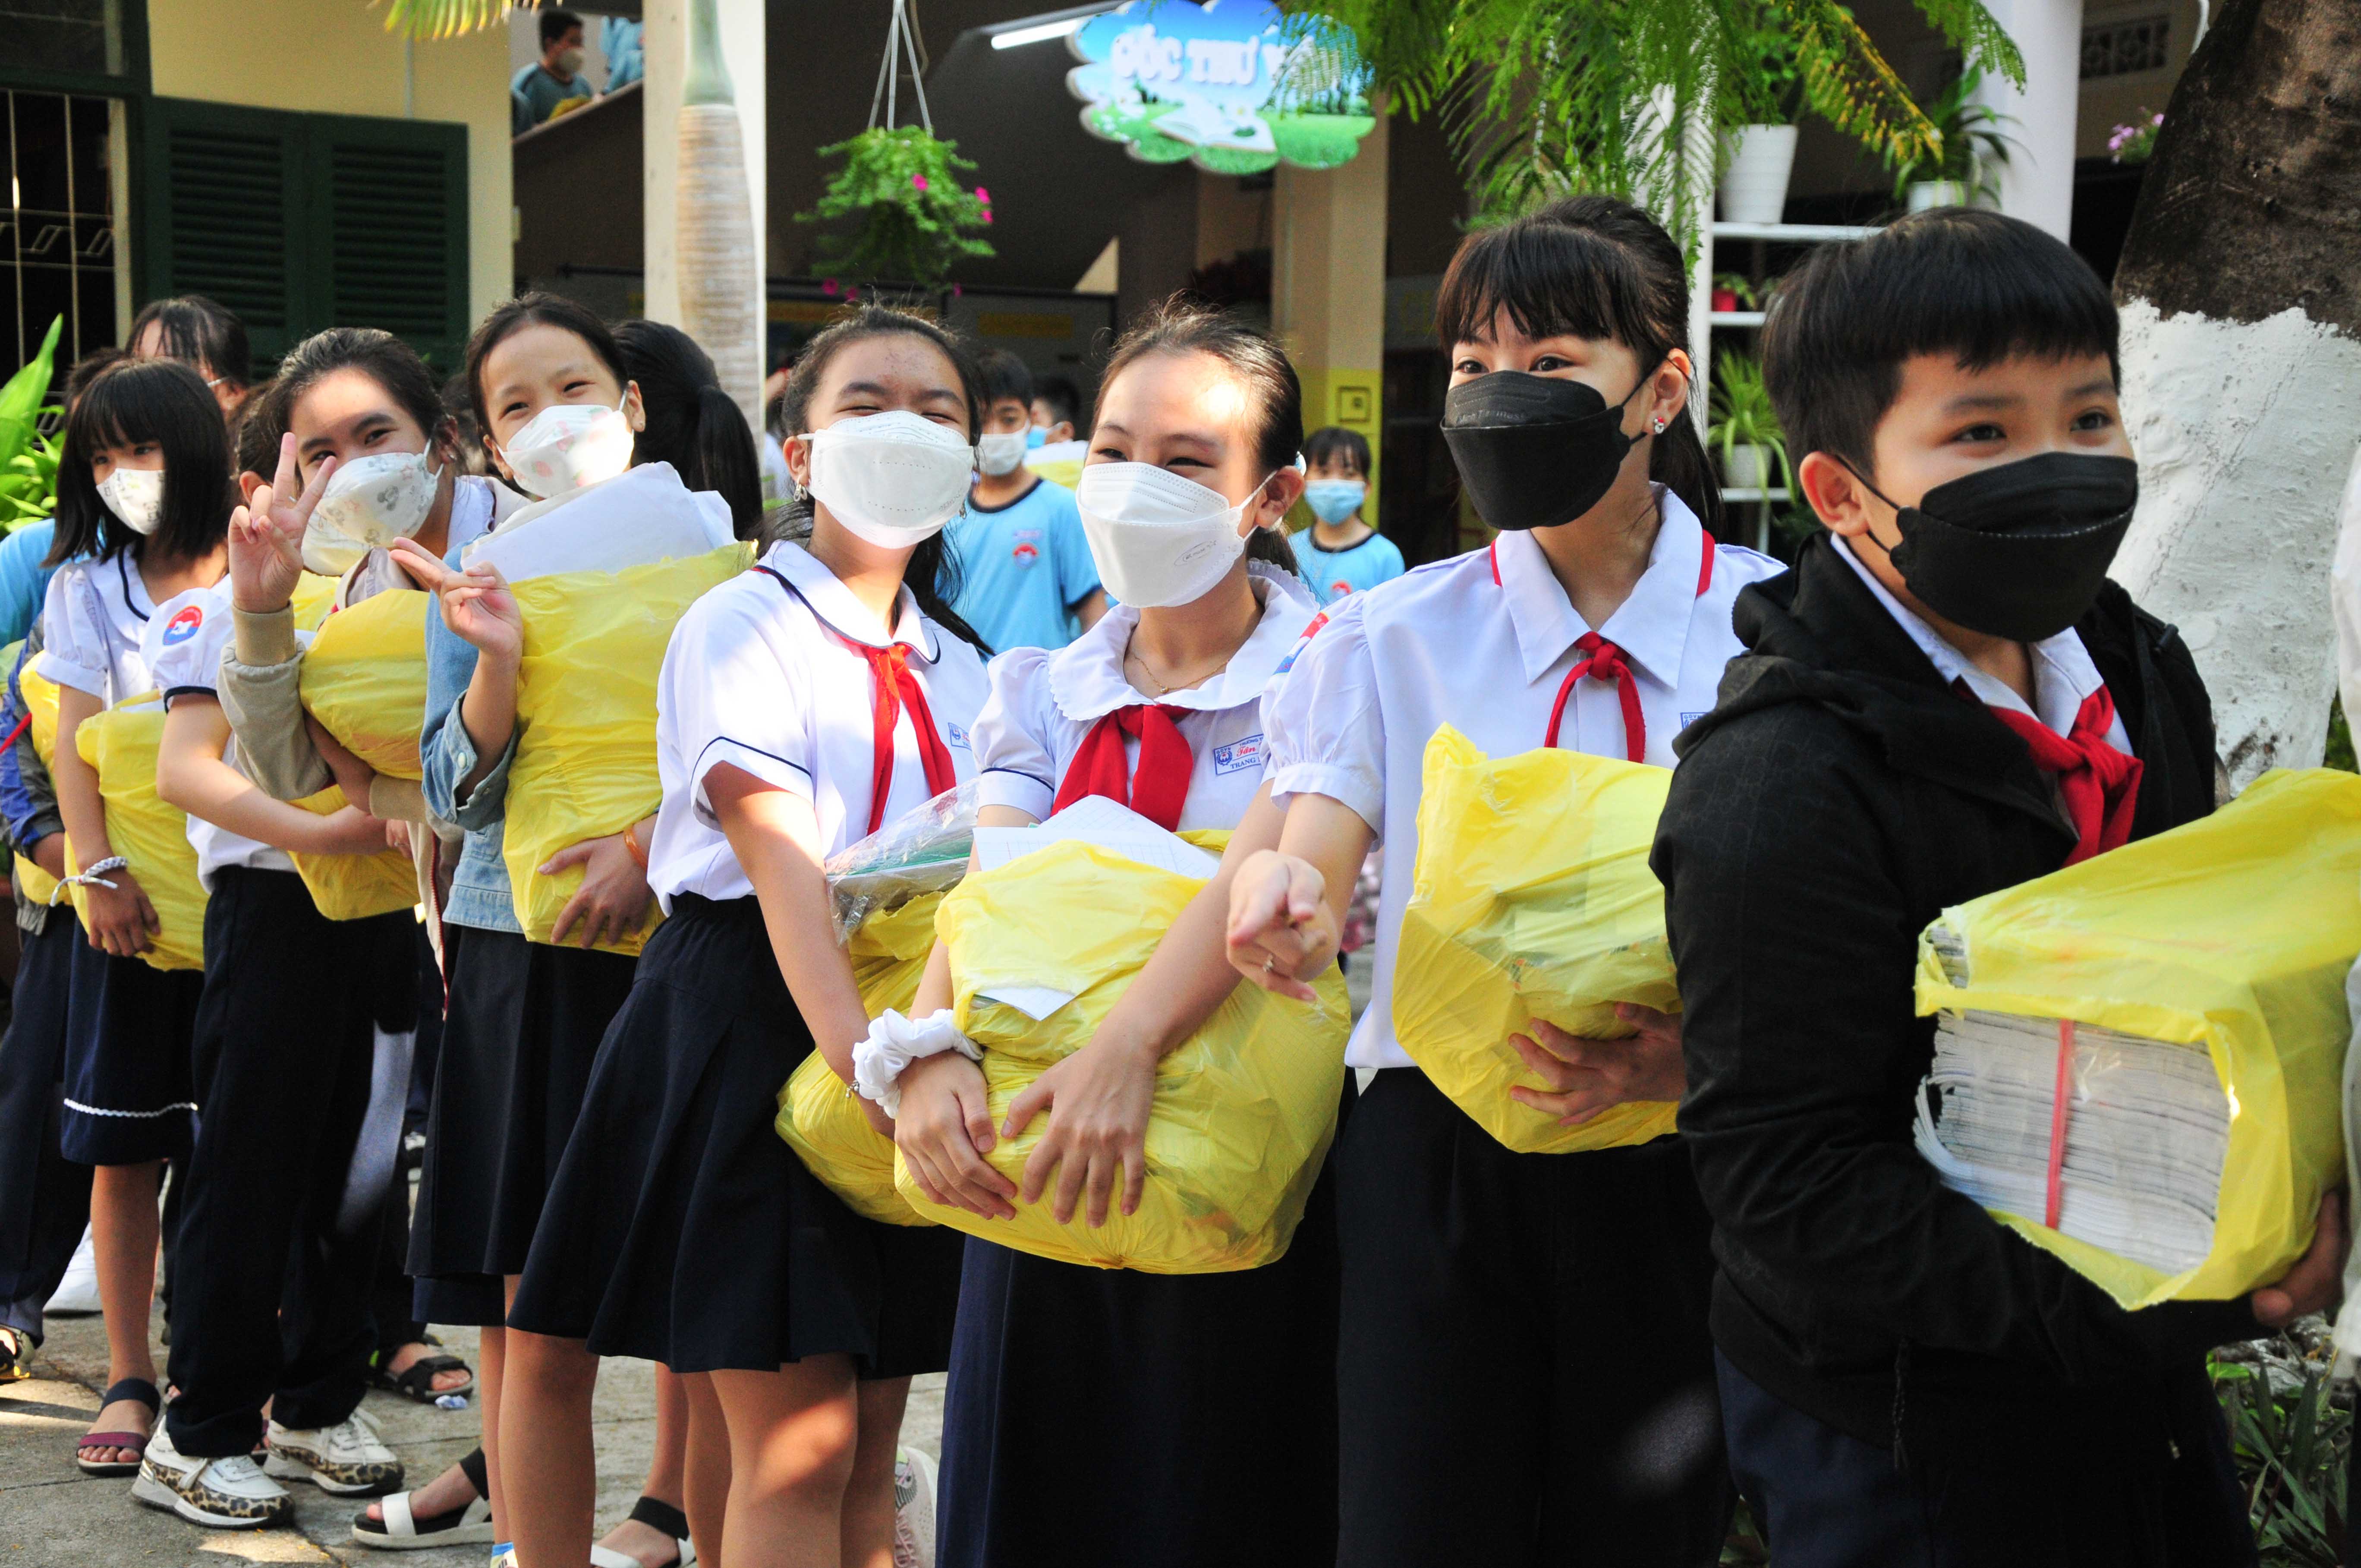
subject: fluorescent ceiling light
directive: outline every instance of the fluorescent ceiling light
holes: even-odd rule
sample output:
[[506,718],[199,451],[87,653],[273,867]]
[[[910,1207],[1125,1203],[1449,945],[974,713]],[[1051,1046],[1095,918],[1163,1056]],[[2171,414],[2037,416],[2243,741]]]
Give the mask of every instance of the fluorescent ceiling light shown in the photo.
[[1084,16],[1041,23],[994,34],[992,38],[992,46],[995,51],[1070,36],[1093,17]]

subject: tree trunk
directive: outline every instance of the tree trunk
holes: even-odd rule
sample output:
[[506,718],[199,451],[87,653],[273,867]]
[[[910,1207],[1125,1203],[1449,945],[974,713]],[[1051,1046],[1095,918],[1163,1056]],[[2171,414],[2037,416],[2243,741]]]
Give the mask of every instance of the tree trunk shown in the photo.
[[2322,757],[2336,671],[2328,577],[2343,490],[2361,439],[2361,0],[2225,0],[2173,93],[2114,283],[2121,312],[2124,406],[2142,467],[2142,502],[2114,574],[2142,603],[2180,626],[2213,693],[2223,758],[2239,786],[2268,767],[2315,765]]

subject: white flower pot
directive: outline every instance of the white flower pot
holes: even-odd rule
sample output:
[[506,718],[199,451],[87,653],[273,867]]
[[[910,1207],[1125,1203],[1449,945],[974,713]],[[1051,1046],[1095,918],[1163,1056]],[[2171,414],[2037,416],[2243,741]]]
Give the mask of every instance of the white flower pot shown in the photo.
[[1939,207],[1968,205],[1968,189],[1964,182],[1956,181],[1914,181],[1907,190],[1907,212],[1916,213]]
[[1724,481],[1727,487],[1735,489],[1761,489],[1767,486],[1768,449],[1761,444],[1741,444],[1733,446],[1728,451],[1725,462]]
[[1723,221],[1771,225],[1781,223],[1799,132],[1795,126],[1741,126],[1730,139],[1732,154],[1718,190],[1719,214]]

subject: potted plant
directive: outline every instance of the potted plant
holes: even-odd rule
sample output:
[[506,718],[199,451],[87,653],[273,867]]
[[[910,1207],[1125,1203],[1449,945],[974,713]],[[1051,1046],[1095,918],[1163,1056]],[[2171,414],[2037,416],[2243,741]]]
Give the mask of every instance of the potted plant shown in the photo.
[[1766,491],[1775,488],[1791,488],[1788,455],[1759,362],[1750,355],[1735,352],[1716,356],[1713,367],[1714,389],[1710,404],[1708,442],[1719,455],[1724,483],[1731,488]]
[[1762,295],[1753,280],[1741,273],[1726,272],[1714,275],[1710,294],[1710,309],[1717,313],[1760,310]]
[[2114,126],[2108,141],[2111,161],[2119,165],[2136,165],[2146,162],[2152,156],[2157,137],[2164,123],[2164,115],[2143,109],[2138,119]]
[[957,175],[976,166],[955,153],[957,143],[938,138],[925,126],[873,127],[818,151],[822,157],[844,156],[845,161],[812,211],[795,214],[798,223],[828,223],[851,218],[851,231],[821,236],[819,266],[836,277],[862,281],[940,282],[958,259],[994,257],[992,246],[970,233],[993,222],[988,191],[962,187]]
[[1984,80],[1981,71],[1971,69],[1963,73],[1923,110],[1939,136],[1937,148],[1931,154],[1905,157],[1894,163],[1894,195],[1913,213],[1941,205],[1997,205],[1999,170],[2007,164],[2015,140],[2001,128],[2016,121],[1976,99]]
[[1782,222],[1805,101],[1805,86],[1793,38],[1776,24],[1756,29],[1747,53],[1760,63],[1738,83],[1748,109],[1761,119],[1740,126],[1723,138],[1726,167],[1716,192],[1719,215],[1723,221],[1772,225]]

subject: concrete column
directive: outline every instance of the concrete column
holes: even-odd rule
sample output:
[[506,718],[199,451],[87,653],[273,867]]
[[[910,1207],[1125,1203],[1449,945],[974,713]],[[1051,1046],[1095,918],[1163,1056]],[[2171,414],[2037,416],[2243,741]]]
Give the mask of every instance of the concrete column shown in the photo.
[[1357,156],[1339,169],[1314,171],[1281,164],[1276,171],[1273,214],[1273,326],[1290,354],[1303,387],[1305,429],[1334,424],[1356,430],[1368,441],[1373,459],[1365,520],[1378,519],[1384,349],[1389,120],[1379,104],[1375,127],[1361,142]]
[[1982,99],[2015,122],[1999,127],[2015,141],[1999,177],[2001,210],[2067,239],[2070,225],[2079,98],[2082,0],[1987,0],[1989,10],[2019,48],[2027,79],[2022,93],[1997,74],[1987,75]]
[[[675,220],[679,117],[686,65],[688,0],[645,0],[642,160],[644,313],[649,318],[679,325],[681,315]],[[753,318],[760,327],[767,316],[761,281],[766,275],[765,20],[763,0],[718,0],[725,58],[743,132],[743,151],[756,253]],[[763,344],[754,345],[758,362],[768,365]]]

